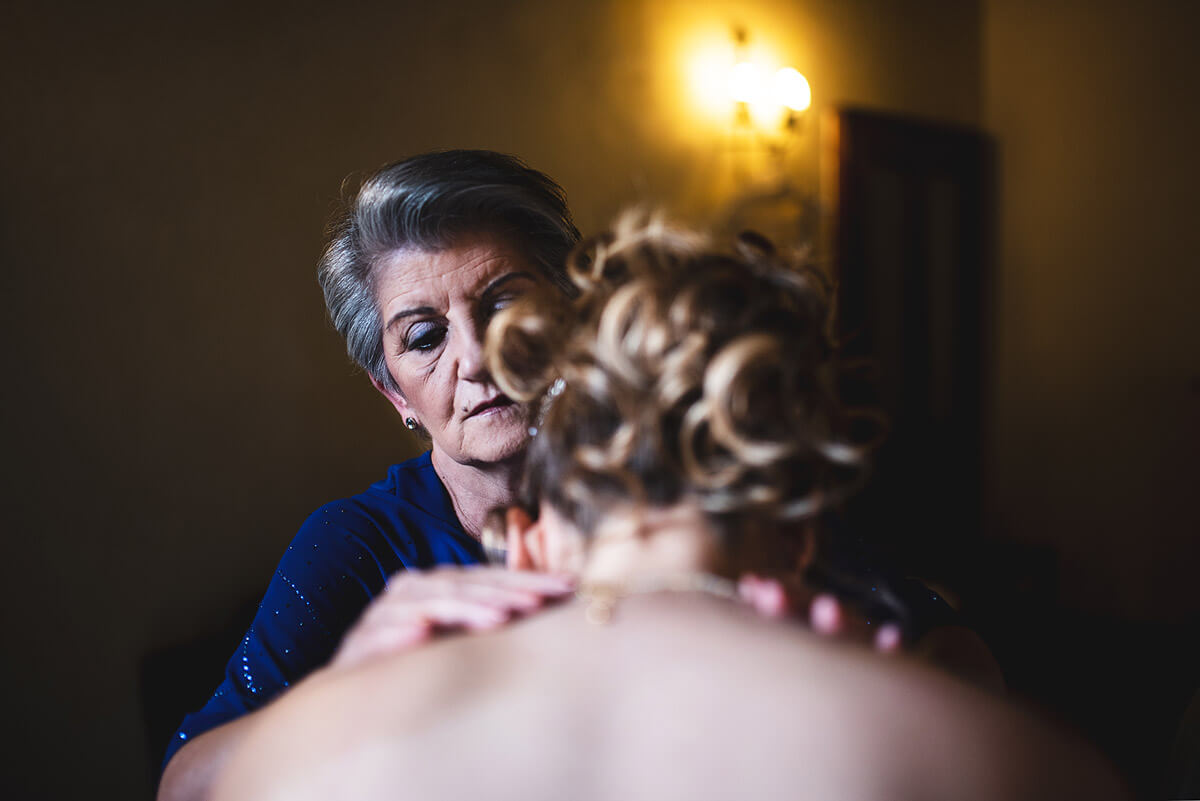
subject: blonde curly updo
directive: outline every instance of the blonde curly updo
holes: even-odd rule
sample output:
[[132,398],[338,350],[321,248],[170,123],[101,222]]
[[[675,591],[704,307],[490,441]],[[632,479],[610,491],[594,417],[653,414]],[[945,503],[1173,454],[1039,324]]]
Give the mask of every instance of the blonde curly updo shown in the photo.
[[774,526],[811,518],[863,476],[868,448],[849,439],[848,418],[833,394],[827,282],[814,269],[784,264],[764,238],[743,233],[732,253],[715,249],[704,235],[668,226],[660,218],[633,213],[622,216],[611,231],[579,245],[568,262],[568,274],[580,291],[572,302],[559,295],[529,296],[497,317],[487,331],[486,353],[492,375],[502,390],[513,398],[542,405],[544,413],[528,455],[526,497],[546,500],[588,534],[608,508],[629,502],[661,506],[692,500],[708,513],[721,532],[736,520],[739,531],[754,521]]

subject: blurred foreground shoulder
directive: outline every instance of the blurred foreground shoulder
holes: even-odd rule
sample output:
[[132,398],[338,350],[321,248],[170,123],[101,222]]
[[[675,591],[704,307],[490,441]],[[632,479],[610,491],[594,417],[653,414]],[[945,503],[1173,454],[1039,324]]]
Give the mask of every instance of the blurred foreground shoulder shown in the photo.
[[907,720],[891,732],[890,743],[880,751],[880,758],[890,762],[889,770],[923,787],[924,791],[904,797],[923,798],[970,799],[974,801],[1087,799],[1091,801],[1126,801],[1133,797],[1111,764],[1090,743],[1010,701],[984,693],[958,680],[944,680],[904,695],[899,708],[891,711]]

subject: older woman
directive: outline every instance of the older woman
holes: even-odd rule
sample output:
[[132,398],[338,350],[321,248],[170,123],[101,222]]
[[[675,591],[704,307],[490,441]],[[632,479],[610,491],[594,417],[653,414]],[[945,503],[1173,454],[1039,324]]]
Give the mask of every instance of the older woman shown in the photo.
[[510,395],[549,405],[530,450],[527,495],[540,512],[536,525],[510,514],[512,548],[535,566],[579,573],[580,598],[500,633],[443,641],[418,651],[320,671],[263,716],[217,786],[220,801],[359,798],[669,799],[786,798],[893,799],[1122,798],[1111,772],[1092,751],[993,697],[902,658],[884,659],[864,649],[819,640],[803,629],[751,615],[738,603],[732,579],[748,568],[769,568],[782,553],[803,554],[808,531],[800,525],[853,487],[868,453],[847,436],[846,417],[829,388],[826,306],[819,284],[775,264],[769,253],[747,242],[739,255],[717,252],[693,235],[626,223],[575,266],[582,293],[573,314],[556,313],[544,303],[507,311],[489,335],[489,356],[499,383]]
[[[386,477],[361,494],[322,506],[306,520],[282,558],[252,624],[229,663],[224,680],[203,708],[186,718],[169,746],[159,798],[203,798],[211,777],[254,713],[292,683],[328,661],[349,625],[395,572],[441,564],[472,565],[483,558],[478,534],[488,510],[511,502],[529,435],[529,409],[498,390],[482,359],[482,337],[491,317],[530,290],[570,291],[563,270],[566,255],[578,239],[561,188],[546,176],[505,155],[484,151],[447,151],[422,155],[388,166],[368,178],[335,226],[318,272],[333,323],[346,340],[349,353],[411,429],[430,440],[429,452],[391,468]],[[485,627],[501,623],[508,609],[534,607],[542,596],[565,591],[567,584],[552,577],[488,574],[488,579],[440,589],[425,607],[422,620]]]

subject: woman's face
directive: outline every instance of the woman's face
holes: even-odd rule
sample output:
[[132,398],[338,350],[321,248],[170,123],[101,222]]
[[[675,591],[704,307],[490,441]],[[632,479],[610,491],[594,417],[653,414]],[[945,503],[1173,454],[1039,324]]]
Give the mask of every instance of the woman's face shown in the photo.
[[452,247],[439,251],[408,249],[394,252],[377,266],[376,298],[383,324],[383,340],[387,366],[400,391],[399,395],[380,388],[404,418],[413,417],[429,432],[435,450],[461,464],[484,465],[501,461],[520,453],[528,442],[528,413],[525,407],[510,400],[496,387],[484,364],[482,342],[491,317],[543,280],[523,255],[502,238],[489,234],[461,236]]

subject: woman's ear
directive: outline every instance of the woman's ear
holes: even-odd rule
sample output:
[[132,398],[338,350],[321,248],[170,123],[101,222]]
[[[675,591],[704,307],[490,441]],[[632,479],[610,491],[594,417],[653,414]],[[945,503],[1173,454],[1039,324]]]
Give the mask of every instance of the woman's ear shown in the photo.
[[387,388],[374,376],[368,374],[369,380],[376,390],[380,392],[393,406],[400,415],[403,418],[411,413],[407,402],[401,394]]
[[527,512],[518,507],[510,507],[505,514],[505,523],[507,546],[506,567],[515,570],[530,570],[545,571],[547,567],[545,557],[544,538],[541,524],[533,521]]

